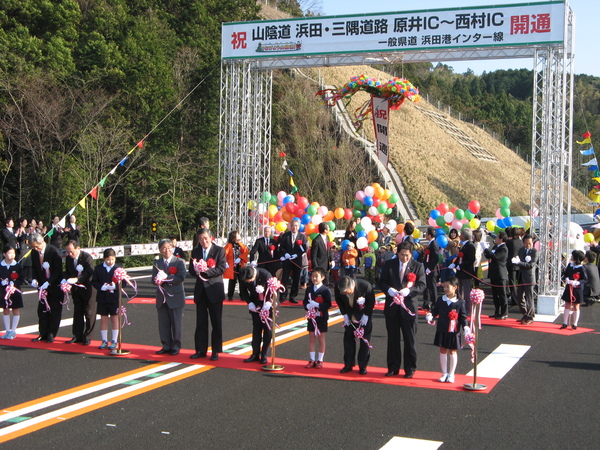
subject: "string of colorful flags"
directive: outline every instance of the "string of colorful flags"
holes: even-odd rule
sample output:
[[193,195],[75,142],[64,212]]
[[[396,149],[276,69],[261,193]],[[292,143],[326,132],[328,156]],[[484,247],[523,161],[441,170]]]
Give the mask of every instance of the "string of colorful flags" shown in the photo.
[[291,188],[290,192],[290,196],[291,195],[295,194],[298,190],[298,189],[293,179],[294,174],[293,173],[288,167],[288,163],[286,159],[285,158],[287,156],[285,152],[280,150],[279,157],[284,158],[282,166],[283,170],[287,171],[290,177],[289,182]]
[[581,155],[586,156],[590,156],[593,158],[580,165],[587,167],[587,171],[593,171],[593,175],[592,180],[597,184],[588,192],[588,197],[593,201],[600,204],[600,171],[594,148],[591,139],[591,133],[588,131],[582,135],[583,139],[582,141],[576,141],[577,144],[582,145],[590,144],[589,149],[580,150]]

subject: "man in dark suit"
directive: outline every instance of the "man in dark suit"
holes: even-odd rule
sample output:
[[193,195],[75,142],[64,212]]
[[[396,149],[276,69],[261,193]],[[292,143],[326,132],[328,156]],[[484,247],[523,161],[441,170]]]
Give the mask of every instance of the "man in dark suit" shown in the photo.
[[507,235],[507,239],[505,244],[508,252],[507,255],[507,262],[506,264],[508,276],[507,295],[511,306],[518,305],[517,296],[517,286],[519,283],[519,270],[520,266],[512,263],[513,257],[518,256],[520,249],[524,246],[520,236],[517,232],[518,228],[507,227],[505,231]]
[[430,241],[424,252],[423,264],[424,266],[426,277],[426,288],[423,293],[423,309],[430,311],[437,299],[437,290],[438,270],[440,250],[435,238],[435,229],[432,227],[428,227],[426,231],[426,238]]
[[[466,228],[461,230],[460,235],[460,239],[462,244],[459,250],[458,256],[455,260],[456,275],[459,281],[459,293],[461,298],[465,300],[467,312],[471,310],[470,293],[473,285],[473,281],[476,277],[475,267],[476,251],[475,245],[472,241],[472,230]],[[452,264],[450,266],[452,269]]]
[[520,274],[521,280],[517,290],[517,299],[520,311],[524,315],[519,321],[525,325],[531,324],[535,316],[534,297],[534,289],[536,282],[536,272],[538,257],[538,252],[533,246],[533,238],[528,235],[523,238],[523,246],[519,251],[517,256],[513,257],[512,266],[518,266]]
[[[277,271],[281,265],[276,252],[277,248],[277,242],[271,237],[272,229],[270,226],[265,226],[263,230],[263,237],[257,238],[249,254],[249,259],[253,265],[260,265],[260,267],[266,270],[273,276],[275,276]],[[256,264],[254,259],[258,252],[258,260]]]
[[268,309],[272,318],[271,302],[265,298],[267,291],[267,282],[273,276],[266,269],[250,266],[246,266],[240,269],[239,277],[240,283],[239,291],[241,299],[247,303],[252,320],[252,341],[251,339],[252,355],[243,361],[247,363],[256,362],[266,365],[268,352],[270,348],[272,337],[272,332],[269,326],[262,321],[258,312],[262,309]]
[[14,220],[11,218],[5,218],[5,227],[0,230],[0,238],[3,244],[3,247],[7,245],[11,246],[12,248],[16,250],[18,241],[17,237],[14,230]]
[[[199,245],[193,249],[189,266],[189,272],[196,280],[194,291],[194,301],[196,309],[195,353],[190,357],[194,359],[206,357],[208,345],[208,322],[209,316],[212,328],[211,338],[212,350],[211,361],[218,361],[218,355],[222,350],[222,313],[225,294],[223,279],[223,274],[226,268],[226,260],[224,248],[212,243],[212,233],[207,229],[199,229],[197,236]],[[207,269],[198,273],[194,267],[194,263],[202,260],[206,262]]]
[[484,256],[490,261],[489,270],[489,276],[492,287],[492,293],[495,310],[494,314],[489,317],[503,320],[508,318],[508,307],[506,294],[506,290],[508,275],[506,264],[508,253],[505,243],[507,236],[505,232],[499,232],[495,239],[495,245],[492,250],[488,249],[484,249]]
[[[418,310],[416,296],[422,293],[426,286],[425,272],[422,263],[412,260],[413,246],[412,242],[403,242],[397,246],[397,257],[385,262],[379,282],[379,287],[386,295],[384,313],[388,335],[387,346],[387,361],[388,371],[385,376],[398,375],[402,360],[402,353],[400,341],[400,332],[404,341],[404,362],[405,378],[412,378],[416,368],[417,355],[415,345],[415,337],[417,329],[417,318]],[[399,303],[402,299],[404,307]],[[397,298],[397,303],[393,300]]]
[[[354,335],[354,331],[358,326],[362,326],[364,331],[364,339],[370,342],[372,331],[372,315],[375,303],[375,298],[372,285],[363,279],[353,279],[347,276],[342,276],[336,284],[334,291],[336,301],[341,313],[344,317],[344,336],[343,340],[344,352],[344,367],[339,371],[343,374],[352,370],[356,360],[356,339]],[[359,343],[359,349],[357,358],[359,367],[359,374],[363,375],[367,374],[367,367],[370,357],[370,351],[369,347],[365,341],[361,339]]]
[[328,234],[329,232],[329,227],[327,223],[321,222],[318,226],[319,234],[312,240],[310,256],[313,270],[318,267],[322,268],[325,271],[326,277],[323,283],[326,287],[329,283],[329,271],[331,267],[331,259],[328,246],[329,240]]
[[282,234],[279,239],[279,252],[282,263],[282,278],[281,282],[286,289],[280,296],[280,302],[284,302],[286,298],[290,272],[292,272],[292,284],[289,297],[291,303],[297,303],[295,298],[298,294],[300,275],[302,268],[302,258],[307,250],[307,239],[305,235],[299,232],[300,222],[299,218],[293,218],[290,224],[290,230]]
[[597,300],[600,295],[600,276],[597,264],[595,264],[596,260],[596,255],[591,251],[589,250],[585,252],[584,264],[587,274],[587,281],[584,287],[584,297],[585,301],[584,306],[592,306]]
[[159,332],[162,348],[155,353],[159,354],[179,355],[182,343],[182,332],[183,312],[185,304],[185,294],[183,282],[186,276],[185,261],[173,254],[172,239],[164,239],[159,242],[159,251],[161,255],[153,266],[151,282],[157,286],[156,295],[156,306],[158,314]]
[[67,255],[65,261],[65,277],[67,282],[71,285],[71,294],[73,301],[74,308],[73,313],[73,323],[72,328],[73,338],[64,343],[80,343],[84,345],[89,345],[91,341],[87,338],[91,333],[94,327],[96,319],[96,290],[92,287],[91,278],[94,272],[94,262],[91,255],[81,250],[78,241],[73,240],[69,240],[65,248]]
[[63,272],[62,265],[62,259],[59,250],[55,247],[45,242],[42,235],[38,233],[34,233],[31,237],[32,256],[32,287],[37,288],[47,294],[48,311],[45,303],[38,302],[39,336],[33,339],[34,342],[44,340],[49,343],[52,343],[59,330],[62,312],[62,302],[64,298],[64,294],[60,288]]

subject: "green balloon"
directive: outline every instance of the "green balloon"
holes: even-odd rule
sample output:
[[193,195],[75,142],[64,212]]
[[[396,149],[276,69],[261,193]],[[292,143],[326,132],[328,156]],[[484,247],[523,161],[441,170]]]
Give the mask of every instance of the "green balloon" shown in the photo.
[[311,240],[314,240],[318,235],[318,233],[314,232],[316,233],[311,233],[309,236]]
[[500,206],[503,207],[509,208],[511,204],[511,202],[510,198],[505,196],[500,199]]
[[442,229],[445,231],[446,235],[449,235],[450,227],[448,225],[444,225],[443,224]]
[[261,201],[264,203],[269,203],[271,200],[271,194],[267,191],[266,191],[262,193],[261,197]]
[[468,223],[466,223],[462,225],[461,230],[464,229],[470,229],[470,224]]
[[391,194],[388,200],[389,203],[393,203],[394,204],[398,202],[399,200],[399,196],[396,194]]
[[388,208],[385,214],[387,215],[391,215],[393,211],[392,208]]
[[309,205],[307,209],[307,213],[311,216],[315,215],[317,213],[318,209],[315,205]]
[[370,243],[369,246],[373,251],[375,251],[379,249],[379,244],[375,241],[374,241]]
[[500,209],[500,214],[504,217],[510,217],[510,209],[507,207],[503,207],[501,208]]
[[475,213],[474,215],[470,210],[466,209],[468,210],[464,211],[465,219],[466,217],[469,221],[475,217]]
[[365,230],[364,229],[364,228],[360,222],[356,224],[355,231],[358,232]]
[[327,223],[330,231],[334,231],[336,230],[336,226],[335,222],[331,221],[327,222]]
[[353,202],[353,208],[357,210],[361,210],[363,207],[363,203],[359,200],[355,199]]
[[380,204],[377,208],[377,209],[379,213],[384,214],[387,210],[388,209],[386,204]]
[[362,217],[362,212],[360,211],[361,210],[355,209],[353,211],[353,216],[354,218],[358,218]]
[[457,209],[454,213],[455,218],[458,220],[462,220],[465,216],[465,211],[461,209]]
[[434,220],[436,220],[436,224],[441,227],[445,225],[446,222],[445,221],[444,217],[441,215]]
[[276,195],[271,195],[270,197],[270,201],[269,203],[273,205],[278,205],[278,199]]

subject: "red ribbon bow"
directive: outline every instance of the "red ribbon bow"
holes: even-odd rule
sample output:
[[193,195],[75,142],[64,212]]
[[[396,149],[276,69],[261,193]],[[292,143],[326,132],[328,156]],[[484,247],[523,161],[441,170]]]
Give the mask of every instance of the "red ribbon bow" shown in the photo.
[[448,313],[448,317],[450,320],[449,326],[448,328],[448,332],[456,332],[457,330],[457,326],[458,312],[455,310],[453,310]]

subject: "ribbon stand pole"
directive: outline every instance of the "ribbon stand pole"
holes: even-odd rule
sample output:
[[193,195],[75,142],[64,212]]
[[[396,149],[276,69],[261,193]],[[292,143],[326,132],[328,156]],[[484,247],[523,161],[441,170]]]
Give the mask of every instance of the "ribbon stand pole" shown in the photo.
[[273,306],[272,311],[273,309],[272,330],[272,336],[271,353],[272,351],[271,359],[271,363],[265,365],[261,368],[266,371],[282,371],[285,367],[281,365],[275,364],[276,350],[276,333],[277,325],[276,321],[277,315],[277,309],[279,305],[278,300],[273,301]]
[[122,315],[123,317],[122,308],[122,291],[121,282],[117,283],[119,305],[118,310],[118,323],[119,331],[117,343],[117,348],[108,353],[115,356],[121,356],[125,355],[130,354],[130,350],[122,350],[122,334],[123,326],[122,319],[123,321]]
[[482,305],[482,303],[474,303],[472,313],[474,316],[473,324],[475,339],[474,345],[473,362],[473,382],[469,383],[463,384],[463,388],[467,390],[474,391],[478,391],[485,390],[488,386],[481,384],[477,384],[477,364],[478,362],[477,357],[478,335],[478,330],[481,323],[480,316]]

